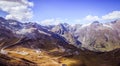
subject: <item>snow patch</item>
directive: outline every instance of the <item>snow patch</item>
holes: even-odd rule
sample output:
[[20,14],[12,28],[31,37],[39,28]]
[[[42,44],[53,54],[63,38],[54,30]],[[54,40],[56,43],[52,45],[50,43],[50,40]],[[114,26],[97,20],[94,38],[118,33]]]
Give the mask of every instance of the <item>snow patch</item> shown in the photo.
[[39,33],[40,33],[51,36],[51,35],[43,31],[39,30],[38,29]]
[[35,28],[24,28],[18,31],[16,31],[16,34],[25,34],[35,32],[33,31],[37,29]]
[[113,29],[113,27],[111,25],[103,24],[104,27],[107,27]]
[[12,22],[8,24],[14,25],[17,25],[17,22]]
[[87,23],[89,24],[85,24],[80,27],[86,27],[91,25],[91,23]]

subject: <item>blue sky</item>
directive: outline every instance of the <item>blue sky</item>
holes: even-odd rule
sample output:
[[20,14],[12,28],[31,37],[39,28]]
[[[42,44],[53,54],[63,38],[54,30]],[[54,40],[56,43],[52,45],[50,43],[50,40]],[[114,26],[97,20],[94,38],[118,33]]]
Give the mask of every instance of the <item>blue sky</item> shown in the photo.
[[[66,22],[70,24],[77,24],[75,23],[83,24],[91,22],[95,20],[97,20],[103,22],[116,19],[120,18],[117,14],[120,14],[120,0],[28,0],[28,2],[32,2],[34,5],[31,7],[30,8],[33,13],[32,12],[33,17],[29,19],[32,21],[35,21],[41,24],[55,24],[63,22]],[[0,12],[0,16],[4,16],[5,17],[8,13],[1,10]],[[114,16],[116,17],[109,18],[107,17],[110,16]],[[117,15],[114,15],[115,14]]]
[[41,19],[52,18],[60,17],[63,18],[69,18],[67,17],[74,18],[81,18],[87,16],[88,14],[101,16],[108,13],[116,10],[120,10],[120,0],[33,0],[33,1],[35,4],[33,9],[35,13],[35,15],[39,16]]

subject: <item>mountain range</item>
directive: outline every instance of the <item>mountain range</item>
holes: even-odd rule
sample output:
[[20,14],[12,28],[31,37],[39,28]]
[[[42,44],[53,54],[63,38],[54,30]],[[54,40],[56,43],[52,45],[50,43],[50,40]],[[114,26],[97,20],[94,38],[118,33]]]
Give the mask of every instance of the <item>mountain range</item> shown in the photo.
[[[0,40],[3,41],[4,39],[6,40],[10,38],[16,38],[20,39],[20,38],[28,40],[38,40],[37,45],[33,44],[31,46],[29,45],[31,48],[40,48],[39,42],[44,45],[46,44],[42,43],[43,42],[48,41],[53,42],[53,44],[57,42],[58,41],[62,44],[64,45],[69,44],[75,46],[77,48],[84,49],[82,50],[87,49],[92,51],[101,52],[110,51],[115,49],[120,48],[120,29],[119,31],[120,25],[120,20],[112,21],[114,22],[104,23],[104,24],[97,22],[99,21],[94,21],[93,23],[85,24],[86,25],[77,24],[73,26],[70,25],[66,23],[62,23],[57,25],[53,25],[43,26],[39,24],[30,22],[28,23],[22,23],[18,21],[14,20],[7,20],[1,17],[0,18],[0,34],[1,32],[0,37],[1,35]],[[42,45],[41,48],[43,48]],[[40,39],[42,40],[39,40]]]
[[120,48],[120,29],[119,31],[120,25],[120,20],[116,20],[111,22],[105,23],[101,23],[97,21],[95,21],[92,23],[81,25],[82,24],[77,24],[73,26],[66,23],[61,23],[57,25],[51,25],[43,26],[39,24],[30,22],[26,23],[24,23],[14,20],[7,20],[1,17],[0,18],[0,50],[1,54],[8,54],[8,51],[4,49],[9,49],[23,47],[33,49],[39,51],[43,51],[41,50],[47,51],[54,50],[54,49],[60,52],[66,53],[70,55],[76,54],[77,55],[79,54],[79,50],[85,51],[84,50],[95,52],[109,52]]

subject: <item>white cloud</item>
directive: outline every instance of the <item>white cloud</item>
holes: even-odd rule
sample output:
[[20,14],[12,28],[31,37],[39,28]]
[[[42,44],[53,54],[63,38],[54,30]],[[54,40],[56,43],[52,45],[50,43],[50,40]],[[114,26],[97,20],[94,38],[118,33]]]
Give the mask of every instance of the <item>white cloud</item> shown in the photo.
[[53,19],[48,19],[41,21],[41,24],[46,25],[52,24],[51,23],[55,20]]
[[65,21],[59,18],[53,19],[54,18],[50,19],[46,19],[42,21],[41,22],[42,25],[56,25]]
[[107,22],[113,20],[119,19],[120,17],[120,11],[114,11],[112,12],[99,17],[95,15],[88,15],[85,17],[81,19],[77,19],[73,20],[67,18],[63,19],[58,18],[48,19],[41,21],[41,24],[44,25],[56,25],[57,24],[66,22],[73,25],[76,24],[86,24],[87,23],[88,24],[93,22],[94,21]]
[[86,23],[90,23],[94,21],[106,22],[107,20],[107,22],[113,20],[120,19],[120,11],[113,11],[100,17],[96,16],[88,15],[82,19],[76,19],[75,22],[78,23],[85,24]]
[[12,19],[21,21],[25,21],[30,19],[31,17],[32,19],[33,14],[31,8],[31,6],[32,8],[34,4],[33,3],[28,1],[29,0],[0,0],[0,10],[4,11],[5,12],[9,14],[6,15],[6,19]]
[[111,12],[107,14],[100,17],[96,16],[89,15],[84,18],[84,20],[90,21],[94,21],[99,20],[97,21],[101,20],[105,21],[106,20],[112,20],[119,19],[120,17],[120,11],[114,11],[112,12]]
[[116,19],[120,18],[120,11],[114,11],[110,13],[103,16],[102,17],[103,20],[109,20]]
[[91,21],[101,20],[100,19],[98,16],[96,16],[89,15],[85,17],[84,20]]

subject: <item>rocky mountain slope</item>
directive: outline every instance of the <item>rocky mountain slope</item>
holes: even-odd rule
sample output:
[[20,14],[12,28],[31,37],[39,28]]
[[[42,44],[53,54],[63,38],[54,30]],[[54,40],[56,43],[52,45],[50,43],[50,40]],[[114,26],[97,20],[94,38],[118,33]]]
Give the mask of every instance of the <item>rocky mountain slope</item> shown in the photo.
[[[98,52],[101,51],[101,52],[110,51],[115,49],[120,48],[120,29],[119,31],[120,25],[120,20],[116,20],[116,21],[103,24],[96,21],[90,24],[81,25],[79,24],[72,26],[66,23],[50,26],[42,26],[36,23],[30,23],[32,22],[27,23],[23,23],[13,20],[7,20],[1,17],[0,18],[0,24],[1,36],[0,38],[2,42],[5,37],[6,40],[6,38],[10,39],[13,38],[17,38],[22,41],[19,41],[24,43],[26,47],[27,46],[30,46],[30,48],[43,48],[43,45],[50,45],[45,43],[50,43],[54,45],[67,45],[67,44],[72,45],[78,48],[82,49],[86,49]],[[31,40],[34,43],[31,45]],[[17,44],[19,45],[19,42]],[[25,43],[29,44],[27,45],[26,45],[27,44]],[[66,46],[62,46],[64,47]],[[28,41],[28,43],[27,42]]]
[[63,50],[65,50],[70,49],[68,48],[72,46],[66,42],[64,37],[60,36],[59,35],[49,31],[40,25],[39,25],[35,23],[21,23],[17,21],[13,20],[5,20],[4,18],[0,18],[0,24],[1,22],[0,27],[1,25],[0,32],[0,46],[1,44],[0,49],[4,50],[2,49],[4,49],[16,46],[21,46],[33,49],[40,50],[40,49],[49,50],[55,49],[55,48],[62,51]]
[[120,20],[115,20],[117,21],[102,24],[102,23],[97,22],[99,21],[94,21],[93,23],[82,25],[78,24],[73,26],[71,26],[68,24],[60,24],[55,26],[50,29],[49,30],[62,36],[68,41],[68,43],[72,44],[77,47],[79,48],[83,48],[94,51],[99,52],[99,51],[104,52],[113,50],[117,48],[120,48],[120,29],[119,31],[120,25]]

